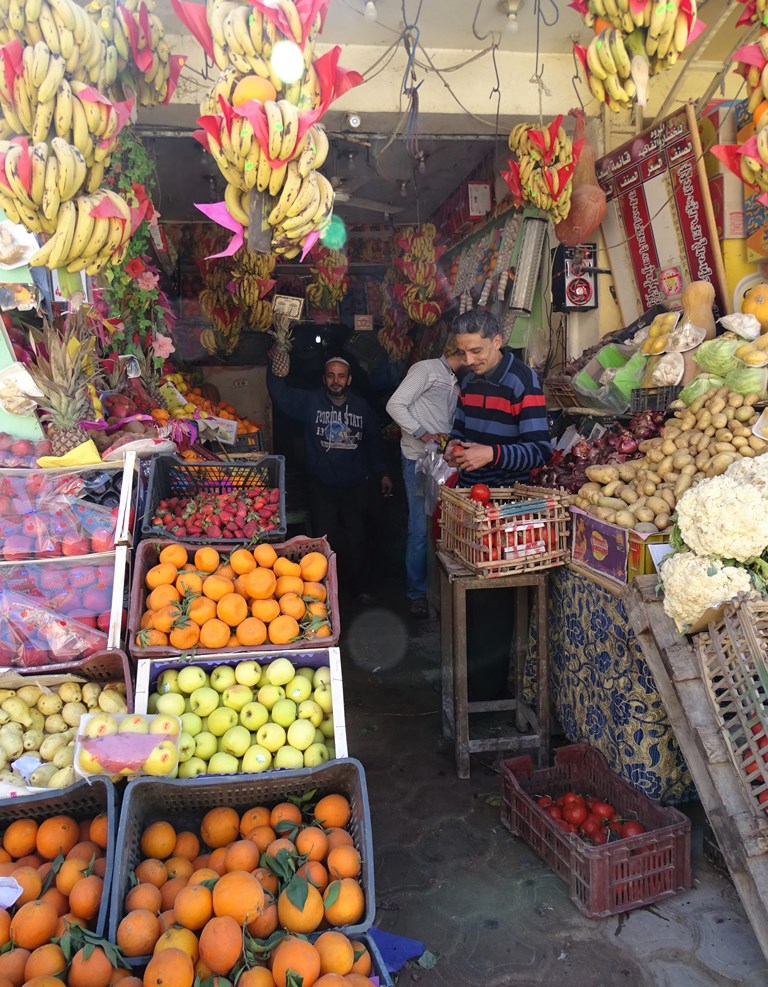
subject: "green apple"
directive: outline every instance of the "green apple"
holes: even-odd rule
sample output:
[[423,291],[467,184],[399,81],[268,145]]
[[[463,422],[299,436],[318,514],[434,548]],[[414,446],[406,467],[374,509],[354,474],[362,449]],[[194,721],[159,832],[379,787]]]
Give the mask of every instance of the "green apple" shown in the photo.
[[239,762],[237,758],[230,754],[225,752],[216,752],[208,763],[208,774],[236,774],[239,770]]
[[190,699],[191,711],[196,713],[201,717],[205,717],[219,706],[219,693],[211,687],[203,687],[196,690],[191,694]]
[[330,754],[327,746],[323,743],[312,743],[304,752],[304,767],[316,767],[326,762],[330,759]]
[[239,718],[236,711],[227,707],[220,707],[208,715],[208,731],[217,737],[223,736],[226,731],[238,724]]
[[319,728],[315,728],[315,735],[313,743],[326,744],[326,738],[322,732]]
[[286,738],[286,733],[283,727],[278,724],[273,722],[265,723],[257,732],[256,737],[256,742],[272,753],[276,751],[285,744]]
[[118,733],[130,733],[147,734],[149,731],[149,726],[146,717],[140,714],[133,714],[125,717],[120,723],[118,727]]
[[223,751],[232,755],[237,758],[242,757],[251,745],[251,735],[249,731],[246,727],[240,725],[236,725],[227,730],[221,738],[221,742]]
[[118,733],[118,724],[114,716],[110,713],[102,712],[90,716],[87,722],[81,730],[82,735],[89,738],[93,738],[113,735]]
[[240,712],[240,723],[250,731],[254,733],[269,720],[270,716],[269,712],[265,706],[258,702],[250,702]]
[[312,684],[315,672],[315,669],[308,667],[303,667],[296,670],[296,675],[304,677],[308,679]]
[[157,713],[167,716],[180,716],[185,710],[185,698],[180,694],[171,692],[159,696],[157,703]]
[[157,714],[149,724],[149,734],[165,734],[171,736],[175,736],[181,733],[181,727],[179,719],[175,716],[171,716],[162,714]]
[[194,755],[196,747],[195,738],[191,735],[182,731],[179,742],[179,761],[182,763],[188,760]]
[[315,688],[313,696],[314,700],[321,708],[325,714],[329,714],[332,710],[332,697],[330,685],[326,684],[322,684]]
[[176,746],[171,740],[165,740],[157,744],[143,764],[143,771],[149,775],[158,776],[166,776],[170,774],[178,764],[178,754]]
[[180,694],[181,690],[178,684],[178,671],[174,670],[165,670],[159,675],[155,688],[158,694],[162,695],[171,692]]
[[238,712],[249,703],[253,701],[254,697],[251,688],[242,684],[236,683],[224,690],[222,696],[222,701],[224,705]]
[[315,728],[320,726],[324,715],[324,711],[315,700],[308,699],[300,703],[298,707],[297,714],[299,719],[309,720]]
[[210,684],[212,688],[221,694],[228,688],[236,684],[236,680],[234,668],[228,665],[220,665],[213,669],[210,675]]
[[271,719],[275,722],[286,728],[296,719],[297,713],[297,708],[296,703],[289,699],[281,699],[272,707],[271,714]]
[[154,692],[149,695],[147,705],[147,712],[150,714],[154,714],[157,710],[157,701],[160,695],[156,692]]
[[186,712],[181,715],[182,731],[187,733],[195,738],[203,729],[203,721],[200,716],[193,712]]
[[315,670],[313,677],[313,685],[316,689],[321,684],[326,685],[330,684],[331,678],[330,670],[329,666],[322,666]]
[[83,774],[92,775],[102,773],[103,769],[97,758],[83,747],[81,747],[77,759],[76,766],[78,771]]
[[262,668],[257,661],[247,660],[238,663],[235,667],[236,682],[252,688],[259,684],[262,676]]
[[177,682],[178,686],[182,693],[189,694],[193,693],[197,689],[205,687],[207,683],[207,677],[204,669],[198,665],[188,665],[179,671]]
[[303,753],[295,748],[288,745],[284,745],[278,749],[274,756],[273,767],[280,769],[292,769],[303,768],[304,764]]
[[217,752],[217,739],[212,733],[205,731],[201,731],[195,738],[195,756],[207,763],[213,755]]
[[293,747],[302,752],[308,748],[314,741],[315,728],[309,720],[296,720],[287,728],[287,736],[288,744]]
[[280,657],[271,662],[264,671],[264,677],[269,684],[277,686],[284,686],[294,678],[295,672],[294,667],[290,660],[284,657]]
[[271,710],[275,703],[285,698],[284,688],[269,684],[261,687],[258,692],[257,697],[258,702],[264,706],[267,710]]
[[208,767],[206,761],[196,756],[194,756],[179,765],[179,778],[193,778],[207,773]]
[[327,715],[323,720],[320,726],[320,729],[324,736],[329,739],[334,737],[334,721],[332,715]]
[[306,677],[297,674],[285,687],[286,697],[292,700],[298,704],[310,698],[312,694],[312,684]]
[[264,747],[258,744],[251,745],[243,756],[241,770],[245,773],[259,773],[269,769],[272,764],[272,753]]

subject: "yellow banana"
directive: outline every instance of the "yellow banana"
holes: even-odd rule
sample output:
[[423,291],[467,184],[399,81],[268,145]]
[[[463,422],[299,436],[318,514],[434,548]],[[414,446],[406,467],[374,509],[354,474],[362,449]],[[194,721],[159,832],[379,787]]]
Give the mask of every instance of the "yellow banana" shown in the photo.
[[263,103],[267,118],[269,133],[269,157],[273,160],[279,159],[283,136],[283,118],[277,102],[270,100]]
[[46,163],[48,155],[48,145],[44,142],[40,142],[35,145],[32,151],[31,160],[31,181],[30,196],[35,204],[39,209],[42,204],[45,182]]
[[288,164],[284,163],[280,166],[273,169],[270,177],[269,188],[269,194],[273,196],[277,195],[282,187],[286,176]]
[[288,160],[291,156],[297,143],[298,133],[298,111],[296,106],[283,99],[277,102],[282,118],[282,138],[278,157],[282,160]]
[[42,205],[42,211],[45,218],[52,222],[55,222],[59,210],[61,199],[58,188],[58,182],[59,168],[57,158],[53,155],[49,155],[46,165],[45,184]]
[[268,217],[268,221],[271,226],[278,226],[288,214],[290,208],[296,200],[303,187],[298,166],[295,162],[291,162],[286,167],[285,177],[279,197]]

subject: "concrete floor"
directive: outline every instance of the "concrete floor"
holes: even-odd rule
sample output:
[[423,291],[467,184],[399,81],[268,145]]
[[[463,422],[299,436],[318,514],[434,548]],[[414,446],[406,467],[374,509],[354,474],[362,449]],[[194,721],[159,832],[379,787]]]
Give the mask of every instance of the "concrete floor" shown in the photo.
[[410,620],[396,590],[383,592],[380,606],[361,611],[342,606],[342,652],[349,750],[365,765],[372,816],[376,874],[377,926],[389,932],[418,939],[439,959],[431,970],[411,962],[399,973],[399,985],[466,987],[732,987],[768,987],[768,968],[731,883],[703,858],[699,806],[682,806],[694,819],[693,889],[661,903],[602,921],[585,918],[570,900],[563,882],[499,822],[498,777],[491,755],[473,757],[471,780],[459,781],[455,776],[452,747],[441,738],[440,714],[439,621]]

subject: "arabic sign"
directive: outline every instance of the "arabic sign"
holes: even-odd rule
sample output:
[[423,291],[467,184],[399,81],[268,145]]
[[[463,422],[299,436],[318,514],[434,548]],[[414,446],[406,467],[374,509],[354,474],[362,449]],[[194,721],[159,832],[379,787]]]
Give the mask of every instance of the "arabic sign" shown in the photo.
[[720,313],[727,312],[724,270],[702,157],[696,119],[691,106],[687,106],[600,159],[596,164],[597,178],[607,197],[607,211],[602,227],[623,320],[628,324],[653,305],[672,301],[691,280],[711,281],[716,290],[716,306]]

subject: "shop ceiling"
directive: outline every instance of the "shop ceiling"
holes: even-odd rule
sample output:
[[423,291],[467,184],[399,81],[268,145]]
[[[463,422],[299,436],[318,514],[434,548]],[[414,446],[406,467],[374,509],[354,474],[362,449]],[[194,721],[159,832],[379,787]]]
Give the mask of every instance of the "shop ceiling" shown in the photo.
[[[503,93],[524,89],[536,49],[537,20],[535,0],[521,0],[517,33],[506,31],[507,17],[494,0],[376,0],[377,20],[374,24],[363,16],[366,0],[331,0],[322,39],[325,45],[339,44],[346,48],[344,62],[365,70],[390,49],[403,58],[399,39],[405,25],[418,21],[421,80],[429,76],[428,58],[440,69],[479,56],[462,73],[431,77],[431,103],[424,95],[418,126],[422,168],[406,142],[407,122],[403,113],[408,102],[397,98],[402,70],[393,59],[388,75],[380,73],[359,90],[359,102],[366,107],[359,132],[349,129],[347,114],[356,107],[354,93],[344,98],[342,111],[329,111],[325,123],[334,137],[332,154],[324,170],[338,188],[336,211],[350,224],[422,222],[485,160],[495,157],[497,165],[504,165],[505,134],[514,118],[501,112],[497,137],[489,120],[494,118],[495,102],[486,100],[494,75],[489,45],[498,41]],[[142,112],[139,120],[157,164],[161,214],[170,221],[200,221],[201,215],[192,204],[221,198],[223,183],[211,159],[190,136],[196,125],[197,101],[215,68],[190,62],[189,71],[181,79],[178,99],[170,106]],[[563,0],[540,0],[543,19],[539,21],[539,53],[546,61],[545,81],[564,111],[576,103],[576,94],[570,83],[572,40],[587,41],[590,35],[580,18]],[[732,49],[739,32],[733,28],[743,5],[733,0],[706,0],[698,5],[703,21],[713,25],[730,8],[733,13],[708,42],[705,56],[714,71]],[[170,0],[158,0],[158,8],[176,50],[200,51],[171,10]],[[456,97],[468,93],[467,72],[481,91],[485,124],[462,110]],[[537,116],[538,104],[535,86],[527,90],[528,116]],[[518,80],[515,67],[528,58]]]

